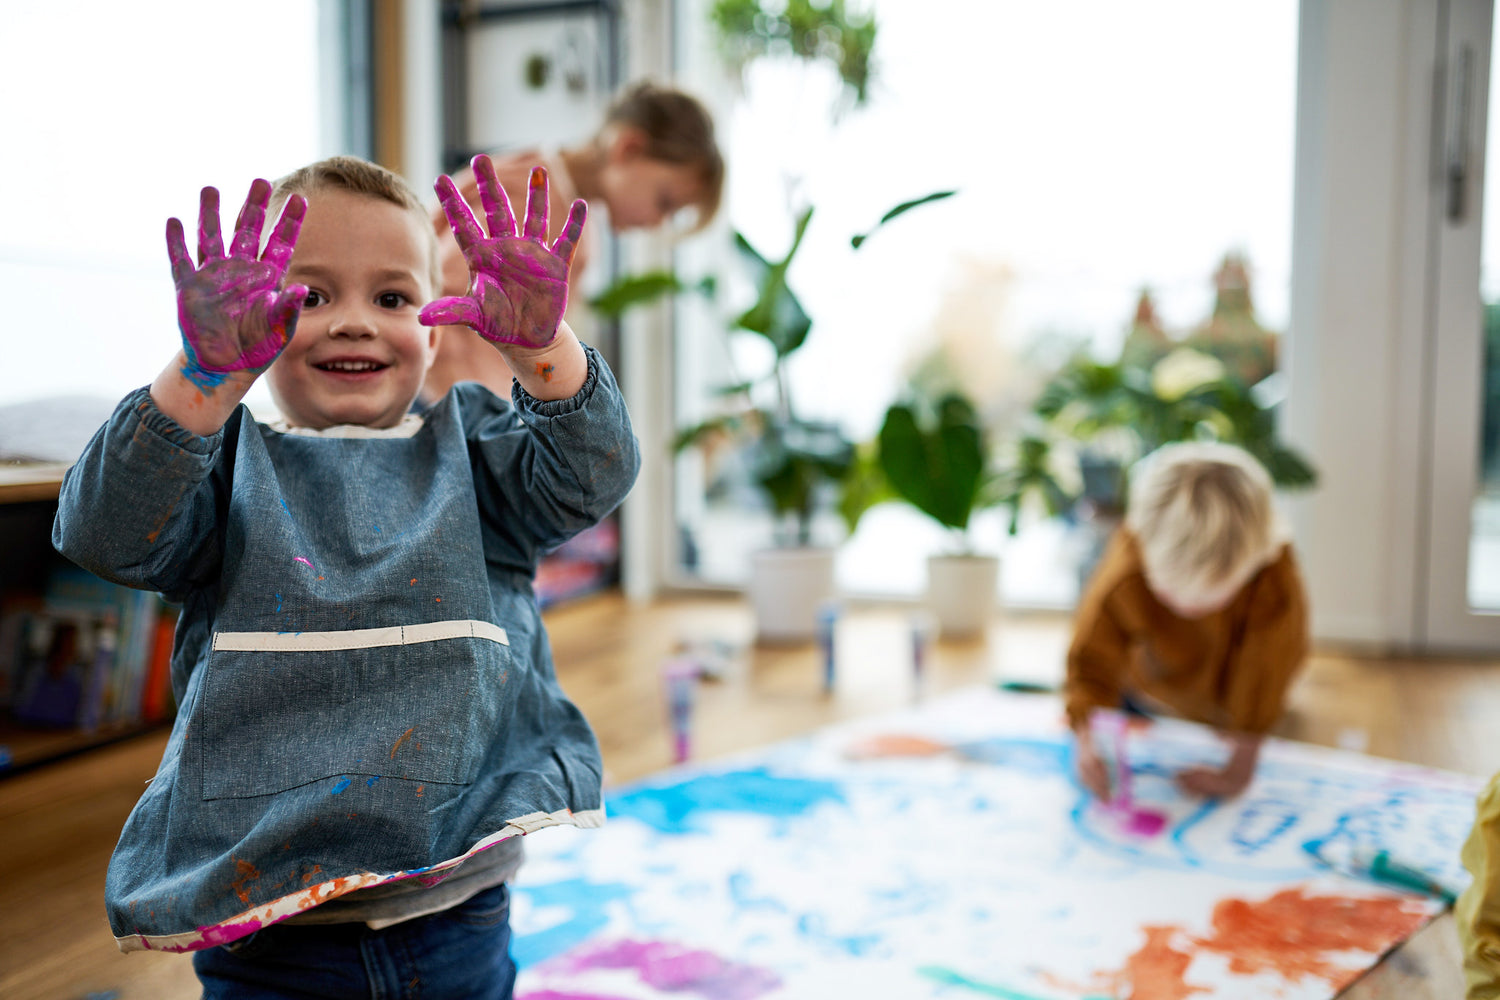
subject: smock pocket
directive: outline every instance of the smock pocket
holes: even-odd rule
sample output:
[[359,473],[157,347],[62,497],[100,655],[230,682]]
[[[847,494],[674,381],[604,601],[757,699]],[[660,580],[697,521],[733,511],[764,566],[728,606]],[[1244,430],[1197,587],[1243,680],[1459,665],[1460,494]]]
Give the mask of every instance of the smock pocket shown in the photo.
[[473,780],[502,713],[511,663],[505,631],[487,622],[464,620],[375,629],[293,633],[216,632],[202,692],[199,749],[204,800],[266,795],[333,776],[389,777],[430,783],[467,784]]

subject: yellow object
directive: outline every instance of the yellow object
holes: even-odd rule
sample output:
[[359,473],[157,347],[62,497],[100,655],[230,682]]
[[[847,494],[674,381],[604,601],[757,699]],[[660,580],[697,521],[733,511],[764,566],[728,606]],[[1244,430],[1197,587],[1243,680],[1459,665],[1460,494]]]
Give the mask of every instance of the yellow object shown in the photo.
[[1455,917],[1464,954],[1464,968],[1467,985],[1466,1000],[1500,1000],[1500,774],[1496,774],[1478,797],[1476,805],[1476,820],[1462,852],[1463,863],[1473,877],[1473,883],[1460,896],[1455,907]]

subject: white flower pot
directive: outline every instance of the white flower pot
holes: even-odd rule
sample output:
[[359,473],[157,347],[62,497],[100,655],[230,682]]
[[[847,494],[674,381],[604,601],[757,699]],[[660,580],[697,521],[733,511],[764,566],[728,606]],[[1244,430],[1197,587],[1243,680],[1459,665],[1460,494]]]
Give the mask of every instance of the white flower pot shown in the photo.
[[748,595],[755,615],[757,642],[788,643],[810,641],[816,636],[818,610],[834,597],[834,549],[809,547],[762,550],[752,554]]
[[986,555],[935,555],[928,558],[927,605],[936,622],[941,636],[961,638],[982,636],[998,609],[997,589],[1000,558]]

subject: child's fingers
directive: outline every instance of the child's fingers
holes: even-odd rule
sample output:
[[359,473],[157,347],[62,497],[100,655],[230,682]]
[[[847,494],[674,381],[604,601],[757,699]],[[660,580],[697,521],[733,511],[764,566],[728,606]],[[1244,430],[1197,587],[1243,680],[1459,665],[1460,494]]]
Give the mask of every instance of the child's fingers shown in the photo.
[[246,199],[236,220],[234,233],[229,252],[230,256],[253,260],[258,256],[260,240],[272,188],[266,180],[257,178],[253,181]]
[[545,168],[538,166],[533,168],[529,177],[527,206],[523,237],[539,242],[544,242],[548,228],[549,215],[548,202],[548,180]]
[[198,263],[200,267],[209,260],[223,258],[224,250],[220,230],[219,207],[219,193],[214,187],[205,187],[201,190],[198,235]]
[[471,168],[481,203],[485,213],[488,232],[491,238],[515,236],[517,228],[513,210],[506,192],[499,182],[492,162],[486,154],[479,154],[472,159]]
[[452,179],[446,175],[441,175],[435,183],[435,188],[441,205],[448,219],[455,238],[466,259],[470,257],[471,250],[483,243],[484,235],[468,204],[462,197]]
[[419,322],[424,326],[463,325],[477,329],[482,325],[483,315],[477,303],[471,297],[446,297],[435,300],[424,307],[419,314]]
[[261,257],[263,261],[271,264],[284,274],[288,267],[306,211],[307,205],[305,198],[299,194],[293,194],[287,199],[277,223],[268,241],[264,252]]
[[587,211],[587,203],[582,199],[576,199],[571,206],[567,222],[550,250],[566,264],[570,266],[584,227]]
[[166,230],[167,247],[174,283],[179,287],[193,276],[194,268],[186,245],[184,228],[180,220],[174,217],[168,220]]

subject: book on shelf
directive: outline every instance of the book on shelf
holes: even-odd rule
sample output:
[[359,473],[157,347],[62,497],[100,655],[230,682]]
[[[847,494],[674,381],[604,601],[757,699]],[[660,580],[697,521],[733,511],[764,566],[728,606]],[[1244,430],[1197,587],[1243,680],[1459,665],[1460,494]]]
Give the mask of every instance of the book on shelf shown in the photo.
[[156,594],[109,583],[71,564],[58,564],[50,573],[41,594],[11,595],[0,603],[0,702],[14,721],[34,727],[75,728],[87,733],[103,728],[123,728],[164,720],[172,711],[169,665],[175,614]]

